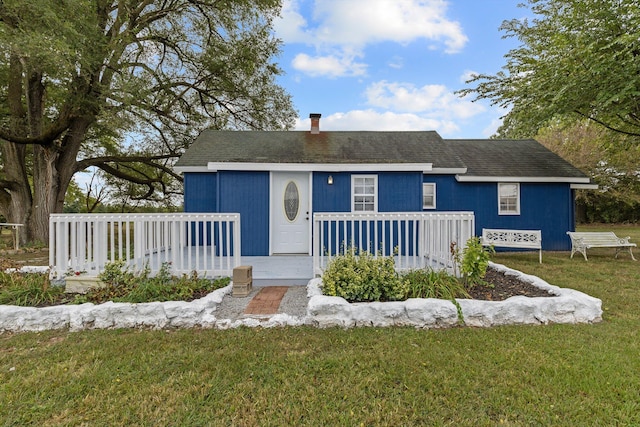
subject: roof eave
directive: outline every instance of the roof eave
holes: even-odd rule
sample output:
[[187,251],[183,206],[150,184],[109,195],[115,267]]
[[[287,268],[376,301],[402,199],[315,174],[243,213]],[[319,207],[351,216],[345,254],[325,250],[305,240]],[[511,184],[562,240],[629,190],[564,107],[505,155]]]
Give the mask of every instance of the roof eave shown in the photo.
[[572,184],[571,183],[570,189],[574,189],[596,190],[600,188],[598,184],[591,183],[587,184],[576,183]]
[[456,180],[459,182],[510,182],[533,183],[560,183],[583,184],[591,184],[590,178],[586,177],[555,177],[551,176],[545,177],[538,177],[524,176],[520,177],[516,176],[476,176],[456,175]]
[[175,166],[174,165],[173,170],[178,173],[200,172],[210,172],[207,168],[206,166]]
[[347,163],[343,164],[335,163],[265,163],[243,162],[208,162],[206,172],[213,172],[222,170],[247,171],[284,171],[323,172],[365,172],[378,171],[382,172],[389,171],[397,172],[418,171],[425,173],[432,171],[432,163]]

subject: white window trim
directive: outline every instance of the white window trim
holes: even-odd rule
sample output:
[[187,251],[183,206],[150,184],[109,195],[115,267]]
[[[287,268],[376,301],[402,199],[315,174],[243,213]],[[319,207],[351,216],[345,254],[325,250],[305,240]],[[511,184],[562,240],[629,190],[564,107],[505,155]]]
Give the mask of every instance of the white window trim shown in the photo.
[[[436,183],[429,183],[423,182],[422,187],[423,205],[423,209],[436,209]],[[425,187],[432,187],[433,189],[432,194],[433,192],[433,201],[432,205],[425,205],[424,201]]]
[[[520,184],[515,182],[506,182],[497,184],[498,200],[498,215],[520,215],[520,205],[521,207],[520,199],[521,197]],[[500,187],[504,185],[515,185],[517,194],[516,195],[516,211],[502,211],[501,206],[501,196]]]
[[355,183],[356,179],[363,178],[374,178],[374,209],[372,212],[378,212],[378,175],[374,175],[353,174],[351,177],[351,212],[364,213],[370,212],[372,211],[355,211]]

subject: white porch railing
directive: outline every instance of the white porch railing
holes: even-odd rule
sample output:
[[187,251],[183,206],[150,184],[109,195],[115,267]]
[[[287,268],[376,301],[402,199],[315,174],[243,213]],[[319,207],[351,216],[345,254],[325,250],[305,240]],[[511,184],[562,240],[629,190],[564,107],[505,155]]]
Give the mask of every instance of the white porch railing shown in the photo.
[[434,213],[410,212],[394,213],[314,213],[313,218],[313,261],[314,275],[321,275],[328,262],[337,254],[344,254],[347,249],[352,248],[369,252],[375,255],[395,257],[396,269],[401,270],[424,268],[428,266],[432,268],[453,270],[454,262],[451,252],[451,244],[455,242],[457,248],[462,249],[469,238],[475,235],[473,212],[440,212]]
[[158,272],[164,263],[168,263],[173,274],[188,274],[195,270],[201,276],[211,276],[232,275],[233,268],[240,265],[240,214],[181,213],[168,214],[51,214],[50,219],[50,264],[52,278],[59,278],[70,272],[83,272],[89,275],[97,275],[104,270],[105,264],[123,259],[130,270],[137,271],[149,268],[152,275]]

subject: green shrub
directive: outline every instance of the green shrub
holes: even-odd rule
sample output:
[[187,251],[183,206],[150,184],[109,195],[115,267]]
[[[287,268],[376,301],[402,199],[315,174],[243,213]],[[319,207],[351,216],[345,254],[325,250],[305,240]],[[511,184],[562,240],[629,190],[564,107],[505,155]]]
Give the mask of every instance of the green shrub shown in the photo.
[[137,274],[129,271],[123,261],[116,261],[106,265],[104,271],[98,276],[104,286],[90,289],[86,294],[73,296],[65,293],[63,286],[52,286],[46,274],[25,273],[7,273],[0,271],[0,304],[38,307],[68,303],[78,304],[90,302],[96,304],[110,301],[135,303],[161,301],[189,301],[203,296],[230,283],[230,278],[225,277],[214,280],[198,277],[197,272],[179,277],[171,276],[170,264],[163,264],[156,277],[150,277],[150,272],[148,268]]
[[150,272],[147,267],[140,274],[135,274],[127,269],[124,262],[116,261],[106,265],[104,272],[99,275],[100,280],[104,283],[104,287],[90,289],[87,294],[76,299],[77,303],[86,302],[101,303],[106,301],[136,303],[159,301],[190,301],[229,284],[230,278],[226,277],[213,280],[200,278],[195,271],[189,276],[176,277],[171,275],[170,264],[164,262],[155,277],[150,277]]
[[408,284],[407,298],[432,298],[452,300],[456,298],[468,298],[470,297],[463,283],[454,276],[450,275],[446,270],[421,269],[419,270],[412,270],[406,273],[402,277]]
[[393,301],[406,298],[407,288],[406,283],[401,279],[395,270],[395,265],[393,257],[376,257],[369,252],[363,251],[356,255],[355,249],[348,249],[345,254],[334,257],[329,263],[322,277],[323,281],[322,291],[325,295],[341,297],[350,302]]
[[479,284],[488,285],[483,279],[486,273],[491,255],[495,253],[493,247],[484,247],[481,243],[480,237],[472,237],[466,242],[466,246],[462,251],[462,256],[458,252],[454,255],[457,259],[456,260],[460,265],[460,271],[465,285],[469,288]]
[[32,306],[43,306],[50,305],[61,299],[64,295],[64,288],[59,286],[51,286],[48,276],[46,274],[30,273],[20,273],[16,272],[10,273],[0,272],[0,304],[5,305]]

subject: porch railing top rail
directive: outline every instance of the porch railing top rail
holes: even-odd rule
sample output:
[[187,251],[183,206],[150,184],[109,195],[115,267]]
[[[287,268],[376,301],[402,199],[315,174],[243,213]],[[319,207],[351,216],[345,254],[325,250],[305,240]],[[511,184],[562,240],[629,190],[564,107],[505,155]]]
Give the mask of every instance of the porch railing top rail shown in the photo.
[[385,220],[393,218],[404,218],[415,219],[433,217],[451,217],[460,218],[465,217],[474,218],[475,216],[473,211],[439,211],[437,212],[330,212],[319,212],[313,214],[314,219],[322,220],[331,219],[350,219],[354,218]]
[[74,219],[91,219],[89,220],[118,218],[127,219],[134,219],[139,218],[143,219],[160,218],[165,217],[171,219],[189,218],[189,219],[202,217],[207,218],[222,218],[227,219],[240,217],[240,213],[183,213],[180,212],[176,213],[88,213],[65,213],[51,214],[50,216],[52,220]]

